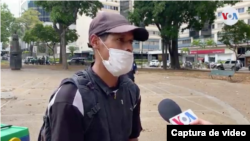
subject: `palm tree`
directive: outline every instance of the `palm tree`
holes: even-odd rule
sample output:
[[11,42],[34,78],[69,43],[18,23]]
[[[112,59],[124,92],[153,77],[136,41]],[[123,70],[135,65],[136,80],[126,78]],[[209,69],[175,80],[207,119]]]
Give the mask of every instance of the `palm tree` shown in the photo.
[[183,53],[188,53],[189,55],[190,51],[189,48],[182,48],[181,51]]
[[199,39],[195,39],[197,40],[193,40],[192,45],[193,46],[200,47],[198,48],[197,49],[196,60],[195,58],[196,62],[196,66],[198,63],[198,49],[200,48],[204,49],[205,47],[205,46],[204,42]]
[[76,47],[72,46],[68,47],[68,48],[70,52],[71,57],[73,57],[74,56],[74,52],[78,49]]

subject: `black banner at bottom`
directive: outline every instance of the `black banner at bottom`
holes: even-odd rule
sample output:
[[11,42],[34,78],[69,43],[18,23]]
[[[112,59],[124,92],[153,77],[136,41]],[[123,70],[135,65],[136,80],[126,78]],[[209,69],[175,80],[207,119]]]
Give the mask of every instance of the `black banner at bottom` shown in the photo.
[[193,140],[191,141],[197,140],[201,141],[201,139],[219,139],[217,138],[226,139],[239,139],[239,141],[248,140],[246,139],[250,140],[250,125],[167,125],[167,141],[177,141],[178,139],[182,140],[180,139]]

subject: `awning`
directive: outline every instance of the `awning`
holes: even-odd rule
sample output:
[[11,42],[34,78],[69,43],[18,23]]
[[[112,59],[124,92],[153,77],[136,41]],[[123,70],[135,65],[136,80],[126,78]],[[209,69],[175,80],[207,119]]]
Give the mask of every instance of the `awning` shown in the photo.
[[190,54],[218,54],[225,53],[225,49],[215,49],[213,50],[196,50],[190,51]]
[[204,60],[204,58],[198,58],[198,60]]

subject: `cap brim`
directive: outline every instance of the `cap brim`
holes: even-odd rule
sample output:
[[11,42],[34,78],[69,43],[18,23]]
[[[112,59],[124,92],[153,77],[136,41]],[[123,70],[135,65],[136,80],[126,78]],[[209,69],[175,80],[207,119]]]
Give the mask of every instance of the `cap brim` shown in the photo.
[[123,26],[119,26],[111,29],[105,32],[108,33],[123,33],[131,31],[133,31],[134,36],[134,40],[140,41],[144,41],[148,40],[149,36],[149,35],[148,31],[144,28],[136,27],[138,26],[128,25],[121,25]]

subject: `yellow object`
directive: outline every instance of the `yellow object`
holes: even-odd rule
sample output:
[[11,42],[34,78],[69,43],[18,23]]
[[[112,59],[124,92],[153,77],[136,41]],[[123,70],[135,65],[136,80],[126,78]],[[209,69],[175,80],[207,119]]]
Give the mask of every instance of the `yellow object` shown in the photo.
[[18,138],[15,137],[9,140],[10,141],[22,141]]

